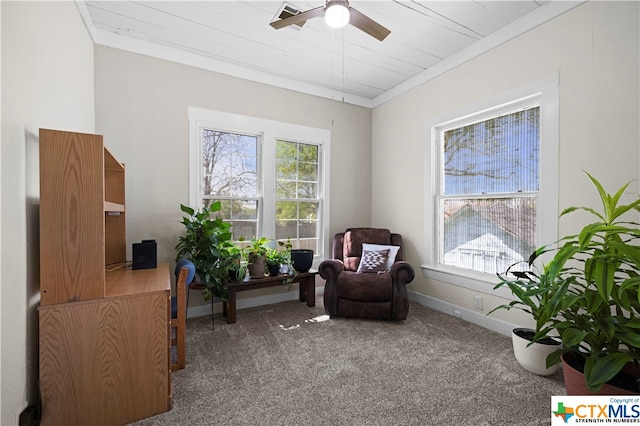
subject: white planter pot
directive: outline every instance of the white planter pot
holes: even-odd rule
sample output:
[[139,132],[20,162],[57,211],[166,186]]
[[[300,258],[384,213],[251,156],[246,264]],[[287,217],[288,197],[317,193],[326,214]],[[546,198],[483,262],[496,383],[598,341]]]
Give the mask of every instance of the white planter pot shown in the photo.
[[515,358],[524,369],[535,374],[543,376],[554,374],[560,366],[559,364],[555,365],[550,368],[546,368],[546,359],[549,354],[560,348],[561,344],[559,340],[554,340],[555,344],[548,344],[536,342],[530,345],[530,341],[518,335],[517,332],[521,330],[528,331],[534,331],[529,329],[517,328],[512,331],[512,339]]

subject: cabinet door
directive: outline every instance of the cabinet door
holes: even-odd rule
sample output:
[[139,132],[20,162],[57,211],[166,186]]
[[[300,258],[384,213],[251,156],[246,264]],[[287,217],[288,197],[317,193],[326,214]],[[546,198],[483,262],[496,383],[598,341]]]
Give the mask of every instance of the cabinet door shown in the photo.
[[168,291],[113,298],[98,301],[73,303],[40,307],[40,374],[43,416],[42,425],[120,425],[157,414],[168,410],[167,401],[169,390],[168,352],[167,348],[169,316],[167,310]]
[[104,152],[102,136],[40,129],[40,272],[41,304],[46,305],[95,299],[104,297],[105,245],[104,238]]

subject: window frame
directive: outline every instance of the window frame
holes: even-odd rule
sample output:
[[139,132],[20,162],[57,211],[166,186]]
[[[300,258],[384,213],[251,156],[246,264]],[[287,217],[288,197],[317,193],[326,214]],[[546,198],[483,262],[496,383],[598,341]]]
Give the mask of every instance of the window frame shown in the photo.
[[275,241],[276,218],[275,214],[276,190],[276,145],[278,140],[318,145],[319,167],[319,185],[318,194],[320,199],[318,249],[314,256],[315,260],[325,258],[327,237],[329,233],[329,189],[330,130],[317,128],[272,120],[195,107],[188,107],[189,131],[189,205],[198,208],[202,205],[202,146],[200,139],[203,127],[224,132],[252,135],[258,135],[258,216],[257,237],[266,237]]
[[[276,167],[276,173],[274,176],[274,182],[275,186],[274,193],[274,204],[277,208],[279,202],[295,202],[299,208],[300,203],[318,203],[318,212],[322,212],[322,199],[320,191],[323,185],[321,168],[323,163],[322,158],[322,146],[316,144],[298,140],[285,139],[279,138],[276,142],[276,155],[275,159]],[[277,144],[280,142],[295,144],[299,147],[301,145],[311,145],[317,147],[317,160],[316,165],[317,183],[318,187],[316,191],[316,198],[299,198],[296,193],[296,198],[282,197],[278,197],[277,190],[277,183],[278,179],[277,172],[277,163],[281,158],[277,158]],[[322,218],[318,215],[316,222],[316,228],[318,228],[318,224],[322,224]],[[303,241],[306,239],[299,236],[299,228],[297,227],[298,233],[296,237],[298,241]],[[299,184],[301,181],[297,175],[295,182]],[[300,221],[299,215],[296,220]],[[306,248],[304,247],[298,246],[297,248]],[[277,234],[277,224],[275,231]],[[306,238],[308,241],[310,238]]]
[[492,290],[497,282],[496,275],[473,271],[446,265],[438,264],[440,225],[438,218],[438,189],[441,184],[441,150],[439,146],[440,133],[447,129],[466,123],[481,121],[529,106],[540,105],[539,176],[539,187],[536,205],[536,246],[553,243],[558,237],[558,136],[559,131],[558,102],[558,75],[547,78],[440,115],[426,121],[425,126],[425,135],[426,153],[425,157],[424,254],[421,268],[424,277],[475,291],[512,298],[510,291],[506,288]]

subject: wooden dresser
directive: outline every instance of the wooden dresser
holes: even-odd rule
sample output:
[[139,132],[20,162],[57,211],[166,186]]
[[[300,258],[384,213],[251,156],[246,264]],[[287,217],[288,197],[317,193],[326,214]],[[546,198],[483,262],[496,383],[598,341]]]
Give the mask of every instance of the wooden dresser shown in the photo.
[[42,403],[42,425],[121,425],[166,411],[171,408],[170,358],[170,273],[168,264],[159,264],[158,268],[137,270],[116,266],[126,261],[126,240],[124,184],[124,167],[103,147],[102,136],[40,129],[40,283],[41,293],[39,341],[40,361],[39,371]]

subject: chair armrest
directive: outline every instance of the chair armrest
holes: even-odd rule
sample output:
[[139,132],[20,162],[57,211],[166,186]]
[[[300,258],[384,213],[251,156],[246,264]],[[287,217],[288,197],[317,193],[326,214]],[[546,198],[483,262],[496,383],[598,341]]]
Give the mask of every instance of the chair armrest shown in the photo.
[[318,272],[322,278],[330,282],[336,282],[340,273],[344,271],[344,263],[337,259],[328,259],[321,262],[318,268]]
[[390,271],[393,283],[402,283],[407,284],[413,281],[415,277],[415,272],[413,266],[409,263],[405,261],[396,261],[392,266]]

